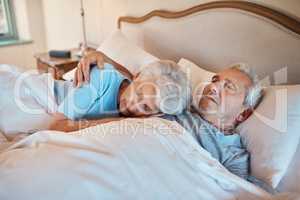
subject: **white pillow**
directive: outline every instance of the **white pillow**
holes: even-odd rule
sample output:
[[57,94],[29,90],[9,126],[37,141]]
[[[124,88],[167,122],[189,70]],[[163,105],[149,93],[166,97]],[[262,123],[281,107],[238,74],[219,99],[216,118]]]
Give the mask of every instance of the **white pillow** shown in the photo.
[[286,173],[278,185],[276,189],[277,191],[282,192],[291,192],[300,193],[300,151],[300,144],[299,142],[297,150],[288,168]]
[[77,68],[75,68],[70,71],[64,74],[63,73],[63,77],[62,75],[63,79],[69,81],[73,80],[75,73]]
[[178,64],[184,72],[186,72],[188,79],[190,82],[192,90],[192,98],[193,96],[192,103],[193,105],[197,105],[199,101],[199,98],[203,95],[201,95],[206,84],[208,84],[211,80],[211,79],[215,74],[216,73],[203,69],[204,68],[198,66],[192,62],[182,57],[178,63]]
[[211,79],[215,74],[216,73],[203,69],[203,68],[198,66],[192,62],[182,57],[178,63],[178,64],[184,72],[186,72],[187,75],[189,80],[190,80],[193,92],[197,87],[199,83],[206,83],[211,81]]
[[141,67],[155,61],[159,60],[158,58],[145,51],[141,48],[139,47],[131,41],[129,41],[123,33],[119,30],[117,30],[109,37],[103,42],[97,50],[100,51],[113,60],[127,68],[132,74],[134,74],[138,73]]
[[300,134],[300,85],[294,85],[292,86],[271,86],[266,89],[264,99],[251,117],[241,124],[238,128],[241,135],[245,140],[247,148],[251,155],[251,174],[258,178],[259,178],[275,188],[286,173],[288,167],[296,151],[299,142]]
[[[113,60],[118,63],[125,67],[134,75],[138,73],[141,67],[146,65],[152,62],[159,60],[158,58],[145,51],[141,48],[137,46],[134,42],[128,40],[124,34],[119,30],[117,30],[110,35],[98,48],[97,51],[100,51]],[[72,80],[74,76],[76,69],[74,69],[62,76],[66,80]]]

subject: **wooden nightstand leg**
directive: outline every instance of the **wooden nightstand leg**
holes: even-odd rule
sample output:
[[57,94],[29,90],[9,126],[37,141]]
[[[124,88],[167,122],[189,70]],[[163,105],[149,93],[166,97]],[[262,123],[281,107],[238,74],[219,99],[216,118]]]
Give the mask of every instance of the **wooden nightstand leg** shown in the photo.
[[48,65],[48,64],[41,62],[38,58],[37,60],[37,68],[40,74],[45,73],[51,73],[53,78],[55,79],[57,77],[56,70],[55,68]]
[[51,74],[54,79],[57,79],[57,76],[56,69],[51,67],[51,69],[49,66],[48,71],[48,73],[52,73]]

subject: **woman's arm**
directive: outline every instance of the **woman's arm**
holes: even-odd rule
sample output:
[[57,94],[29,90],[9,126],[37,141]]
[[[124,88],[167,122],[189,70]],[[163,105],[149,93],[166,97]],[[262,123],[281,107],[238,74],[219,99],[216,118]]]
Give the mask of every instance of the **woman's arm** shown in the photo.
[[114,121],[119,121],[125,118],[116,117],[114,118],[107,118],[95,120],[83,120],[75,121],[65,118],[67,117],[61,117],[65,115],[59,113],[57,114],[55,114],[53,121],[51,124],[49,128],[49,130],[61,131],[66,132],[70,132],[79,130],[90,127],[106,123]]
[[96,63],[98,67],[102,68],[105,62],[108,63],[112,64],[118,71],[131,80],[133,76],[125,67],[114,61],[107,56],[101,52],[97,51],[95,51],[89,53],[82,58],[79,63],[76,70],[74,78],[74,86],[80,87],[83,83],[84,82],[89,82],[90,74],[90,65],[94,63]]

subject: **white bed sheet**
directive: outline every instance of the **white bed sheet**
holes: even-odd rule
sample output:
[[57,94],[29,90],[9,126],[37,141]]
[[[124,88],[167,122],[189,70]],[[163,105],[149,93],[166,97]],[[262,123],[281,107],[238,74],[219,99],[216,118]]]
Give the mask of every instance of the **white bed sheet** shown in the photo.
[[51,131],[44,131],[36,133],[16,143],[0,154],[0,199],[8,199],[12,200],[25,199],[63,199],[67,200],[84,199],[141,199],[146,200],[187,199],[191,200],[196,199],[208,200],[213,199],[266,199],[271,196],[259,188],[227,171],[221,164],[211,157],[209,153],[200,147],[190,135],[185,133],[184,129],[176,123],[156,118],[148,119],[128,119],[117,122],[113,122],[69,134]]

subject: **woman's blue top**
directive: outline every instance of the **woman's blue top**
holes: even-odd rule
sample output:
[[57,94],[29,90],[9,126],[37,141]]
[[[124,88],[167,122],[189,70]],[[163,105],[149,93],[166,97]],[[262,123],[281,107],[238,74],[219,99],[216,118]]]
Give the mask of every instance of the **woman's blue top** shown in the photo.
[[98,118],[109,117],[115,116],[119,114],[118,109],[118,98],[120,86],[122,82],[127,79],[123,75],[116,70],[112,64],[105,63],[103,69],[99,69],[97,66],[93,66],[90,73],[90,80],[88,84],[86,84],[79,88],[72,87],[72,82],[68,81],[55,81],[54,89],[58,103],[58,112],[62,113],[70,119],[74,120],[78,120],[83,118],[88,119]]

